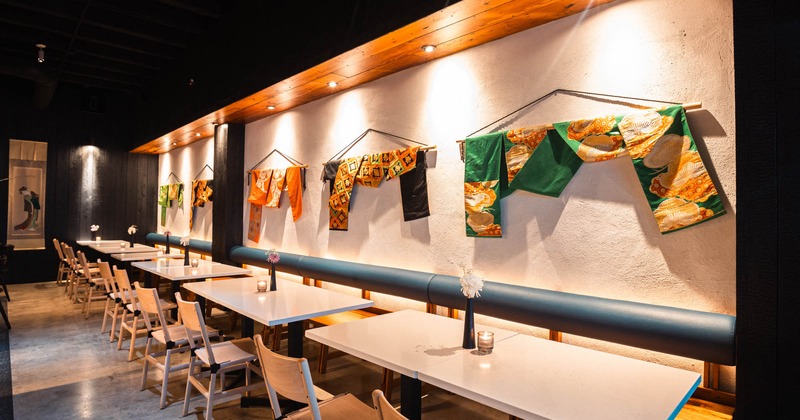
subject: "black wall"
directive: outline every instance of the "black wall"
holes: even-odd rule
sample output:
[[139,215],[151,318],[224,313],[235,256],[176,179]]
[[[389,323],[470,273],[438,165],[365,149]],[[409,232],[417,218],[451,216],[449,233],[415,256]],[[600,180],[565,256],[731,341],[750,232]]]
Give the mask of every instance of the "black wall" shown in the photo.
[[[71,243],[77,240],[90,238],[89,225],[100,224],[100,234],[107,238],[127,238],[127,228],[132,224],[138,224],[141,234],[155,230],[158,156],[129,154],[132,142],[140,131],[138,125],[141,117],[140,102],[135,96],[107,91],[94,91],[67,84],[59,85],[52,101],[47,108],[40,110],[33,108],[34,83],[27,80],[10,77],[0,77],[0,179],[8,176],[8,139],[43,141],[48,143],[48,152],[45,215],[46,250],[14,251],[9,282],[14,283],[49,281],[55,279],[58,259],[52,243],[52,237]],[[87,153],[94,153],[97,160],[97,176],[89,195],[81,185]],[[8,183],[3,181],[0,185],[0,241],[5,241],[7,227]],[[99,106],[85,106],[93,96],[91,103]],[[90,152],[90,145],[95,145],[95,152]]]

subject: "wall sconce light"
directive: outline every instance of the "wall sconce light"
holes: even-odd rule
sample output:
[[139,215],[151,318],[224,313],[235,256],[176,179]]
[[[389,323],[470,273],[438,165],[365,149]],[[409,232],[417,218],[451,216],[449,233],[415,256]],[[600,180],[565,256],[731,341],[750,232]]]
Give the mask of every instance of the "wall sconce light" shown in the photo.
[[433,52],[436,48],[436,46],[432,45],[428,44],[430,45],[424,45],[422,48],[423,51],[427,53]]
[[46,46],[47,45],[39,43],[41,44],[36,44],[36,47],[39,48],[38,54],[37,57],[37,61],[42,64],[45,60],[45,54],[44,50]]

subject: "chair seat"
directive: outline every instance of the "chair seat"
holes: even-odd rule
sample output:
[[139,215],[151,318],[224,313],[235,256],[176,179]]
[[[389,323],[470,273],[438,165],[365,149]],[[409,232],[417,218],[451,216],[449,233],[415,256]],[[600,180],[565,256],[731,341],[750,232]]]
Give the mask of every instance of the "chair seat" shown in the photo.
[[[376,417],[375,410],[349,393],[345,393],[336,396],[325,401],[319,403],[320,414],[323,419],[327,418],[338,419],[372,419]],[[288,414],[283,418],[287,419],[300,420],[313,419],[312,411],[307,407]]]
[[[167,326],[170,337],[177,347],[188,343],[188,339],[185,327],[180,324],[176,324]],[[152,332],[152,337],[159,342],[166,345],[166,341],[163,329],[159,329]],[[211,327],[206,327],[210,338],[219,336],[219,331]]]
[[[211,346],[217,363],[220,365],[226,365],[243,363],[249,361],[255,360],[257,356],[255,344],[252,339],[247,338],[245,339],[238,339],[214,344]],[[208,354],[207,348],[203,347],[195,350],[196,356],[206,364],[210,364]]]
[[[175,303],[171,302],[161,299],[161,305],[163,310],[167,310],[177,308],[177,306]],[[141,311],[141,305],[137,302],[136,301],[136,306],[134,310],[133,304],[129,303],[126,306],[127,310],[131,312],[135,312],[137,310]]]

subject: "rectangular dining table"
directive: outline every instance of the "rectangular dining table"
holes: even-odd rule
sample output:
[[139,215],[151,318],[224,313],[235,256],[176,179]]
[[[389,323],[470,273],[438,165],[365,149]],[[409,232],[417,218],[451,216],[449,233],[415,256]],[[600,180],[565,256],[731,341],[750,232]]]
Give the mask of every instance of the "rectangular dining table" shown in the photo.
[[[360,320],[307,330],[306,337],[401,374],[401,411],[407,418],[418,419],[421,415],[421,383],[418,379],[419,372],[444,361],[470,351],[462,348],[463,330],[463,321],[456,319],[414,310],[402,310]],[[476,329],[494,332],[495,342],[500,342],[518,333],[510,331],[477,324]]]
[[288,324],[288,354],[293,357],[303,357],[303,321],[316,317],[341,312],[369,307],[373,305],[373,301],[322,288],[304,285],[288,280],[278,279],[277,290],[260,293],[256,291],[256,284],[259,278],[252,277],[248,278],[237,278],[221,281],[194,282],[182,285],[186,289],[195,293],[199,298],[207,299],[238,313],[245,318],[242,323],[242,336],[253,336],[253,321],[269,326]]
[[517,333],[476,325],[476,329],[495,332],[495,344],[491,355],[461,348],[462,321],[416,311],[400,311],[363,320],[307,330],[306,337],[384,367],[400,372],[405,383],[401,388],[401,412],[410,419],[419,419],[421,415],[421,383],[424,382],[455,393],[521,418],[597,419],[648,418],[673,419],[700,383],[700,374],[692,372]]
[[[172,295],[180,290],[180,282],[204,280],[215,277],[242,276],[248,276],[253,272],[249,269],[240,267],[206,260],[198,260],[198,267],[193,267],[184,265],[184,260],[180,259],[158,259],[160,260],[132,262],[130,266],[140,269],[148,275],[157,275],[172,282]],[[146,278],[145,283],[146,287],[150,287],[150,281]],[[177,315],[176,310],[173,310],[173,318]]]
[[[110,244],[104,243],[97,244],[91,243],[87,245],[89,248],[101,253],[105,254],[128,253],[145,253],[150,252],[155,253],[159,251],[159,248],[139,243],[135,243],[133,247],[130,246],[127,241],[122,241]],[[123,243],[127,244],[124,248],[119,245]]]

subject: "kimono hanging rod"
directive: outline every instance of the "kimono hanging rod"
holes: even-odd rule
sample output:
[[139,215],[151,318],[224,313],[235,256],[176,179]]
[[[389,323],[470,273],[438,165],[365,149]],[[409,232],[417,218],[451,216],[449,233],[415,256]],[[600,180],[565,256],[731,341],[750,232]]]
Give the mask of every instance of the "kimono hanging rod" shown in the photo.
[[[327,162],[332,161],[336,159],[340,159],[357,143],[365,137],[371,132],[373,132],[396,138],[402,140],[421,145],[420,150],[428,150],[437,148],[435,145],[428,145],[424,143],[390,133],[372,128],[369,128],[363,132],[352,141],[346,145],[343,149],[338,152],[331,158]],[[323,167],[325,164],[323,162]]]
[[167,182],[169,182],[170,177],[174,177],[178,182],[179,183],[183,183],[183,182],[174,172],[170,172],[170,173],[167,178]]
[[293,158],[283,153],[277,149],[274,149],[270,152],[256,164],[246,172],[250,173],[269,158],[273,153],[276,153],[283,157],[286,160],[290,162],[293,166],[297,166],[303,168],[308,168],[308,164],[304,164]]
[[193,179],[194,180],[192,181],[200,179],[198,177],[202,174],[205,169],[208,168],[213,174],[213,168],[212,168],[207,164],[205,164]]
[[[465,136],[470,137],[499,122],[525,109],[538,104],[560,93],[585,99],[601,102],[608,102],[626,106],[633,108],[651,108],[633,103],[607,99],[607,98],[622,99],[649,102],[658,102],[673,105],[681,104],[679,102],[635,97],[601,93],[558,88],[520,107]],[[692,103],[683,104],[685,110],[701,108],[701,102]]]

